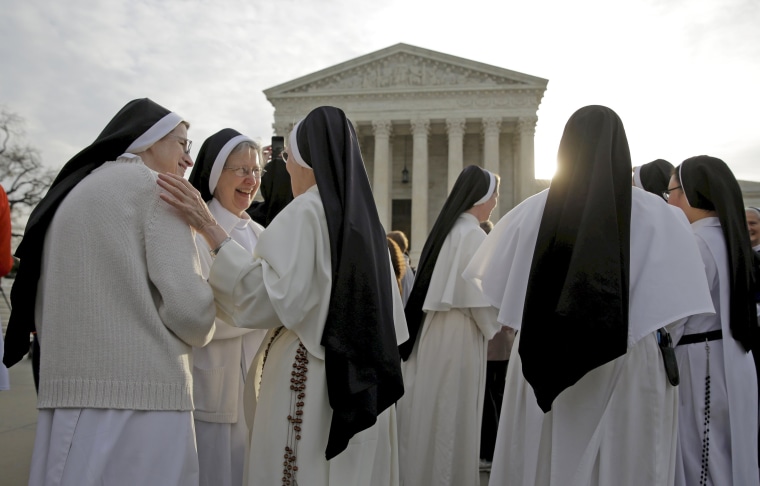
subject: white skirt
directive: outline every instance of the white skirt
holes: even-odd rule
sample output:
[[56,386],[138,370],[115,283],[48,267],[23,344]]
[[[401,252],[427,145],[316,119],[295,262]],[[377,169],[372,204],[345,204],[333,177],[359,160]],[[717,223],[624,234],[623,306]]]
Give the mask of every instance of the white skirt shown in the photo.
[[[324,458],[332,416],[327,392],[325,362],[306,352],[309,360],[303,410],[302,437],[297,443],[297,465],[299,469],[296,479],[301,486],[398,486],[398,452],[395,407],[391,406],[377,417],[377,422],[371,427],[355,435],[345,450],[329,461]],[[248,486],[282,485],[284,448],[288,443],[290,427],[287,417],[291,410],[292,401],[290,386],[293,361],[300,343],[296,334],[284,329],[270,345],[262,377],[261,366],[257,366],[254,385],[261,384],[254,418],[248,465]]]
[[672,485],[675,479],[678,402],[678,389],[667,382],[660,350],[653,334],[646,336],[624,355],[589,372],[555,399],[551,411],[545,414],[538,407],[532,387],[523,376],[519,348],[520,333],[518,332],[510,360],[489,486],[611,486]]
[[188,411],[146,411],[99,409],[41,409],[39,413],[29,481],[29,486],[75,486],[190,485],[198,485],[198,462],[192,413]]
[[237,404],[238,417],[236,423],[213,423],[195,419],[196,436],[200,473],[200,486],[243,486],[245,461],[248,453],[249,437],[249,429],[246,423],[244,412],[243,391],[245,387],[245,378],[255,355],[264,338],[266,332],[261,332],[247,333],[241,340],[241,358]]

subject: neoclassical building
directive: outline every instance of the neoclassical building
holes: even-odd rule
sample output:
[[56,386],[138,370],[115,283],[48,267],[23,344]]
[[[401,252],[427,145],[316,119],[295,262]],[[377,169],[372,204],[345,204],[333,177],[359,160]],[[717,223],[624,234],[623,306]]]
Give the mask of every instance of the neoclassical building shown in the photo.
[[416,262],[429,231],[451,187],[464,166],[475,164],[501,175],[500,201],[492,216],[493,222],[515,205],[538,190],[534,174],[534,138],[538,107],[549,82],[545,79],[405,44],[397,44],[268,89],[264,93],[275,109],[273,126],[276,134],[287,138],[294,124],[315,107],[329,105],[340,107],[354,123],[381,220],[386,230],[400,229],[410,237],[412,258]]
[[760,183],[755,181],[738,180],[739,183],[742,190],[744,202],[745,206],[760,207]]

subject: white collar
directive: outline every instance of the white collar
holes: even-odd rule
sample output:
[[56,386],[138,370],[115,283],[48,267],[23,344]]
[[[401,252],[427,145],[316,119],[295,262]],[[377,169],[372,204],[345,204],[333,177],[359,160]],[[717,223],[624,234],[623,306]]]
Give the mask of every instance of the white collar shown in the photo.
[[720,227],[720,219],[716,216],[709,217],[703,218],[692,223],[691,224],[692,229],[696,229],[701,227],[710,226],[716,226]]
[[242,218],[236,215],[225,208],[222,205],[216,198],[213,198],[208,204],[209,209],[216,219],[219,225],[229,233],[234,229],[245,229],[252,221],[249,215],[245,211]]

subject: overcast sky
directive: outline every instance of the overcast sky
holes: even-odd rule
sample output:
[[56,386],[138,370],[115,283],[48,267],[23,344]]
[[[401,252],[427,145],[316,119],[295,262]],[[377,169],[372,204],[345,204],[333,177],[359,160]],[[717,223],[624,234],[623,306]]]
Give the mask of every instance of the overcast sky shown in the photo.
[[27,141],[41,150],[45,163],[57,168],[93,140],[111,118],[128,100],[147,96],[192,121],[193,156],[208,135],[228,125],[265,142],[270,138],[273,109],[262,93],[264,89],[401,42],[548,79],[548,88],[540,105],[535,142],[537,176],[549,177],[554,169],[557,146],[566,120],[576,109],[589,104],[604,104],[618,112],[626,128],[635,166],[662,157],[676,164],[693,155],[706,154],[724,159],[740,179],[760,180],[760,0],[643,0],[612,2],[608,0],[546,0],[445,2],[421,0],[317,0],[313,1],[275,0],[4,0],[0,1],[0,105],[26,119]]

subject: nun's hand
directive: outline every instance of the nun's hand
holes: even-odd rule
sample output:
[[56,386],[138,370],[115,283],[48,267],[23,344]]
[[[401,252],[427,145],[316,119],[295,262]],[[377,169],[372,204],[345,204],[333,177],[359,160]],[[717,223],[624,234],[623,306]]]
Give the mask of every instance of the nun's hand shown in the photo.
[[160,194],[160,198],[178,210],[183,219],[191,226],[204,236],[211,248],[216,248],[227,236],[226,232],[219,226],[198,191],[185,179],[175,174],[169,173],[160,173],[157,183],[165,191]]

